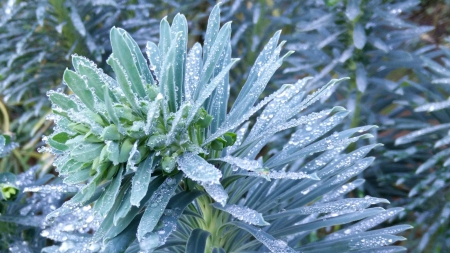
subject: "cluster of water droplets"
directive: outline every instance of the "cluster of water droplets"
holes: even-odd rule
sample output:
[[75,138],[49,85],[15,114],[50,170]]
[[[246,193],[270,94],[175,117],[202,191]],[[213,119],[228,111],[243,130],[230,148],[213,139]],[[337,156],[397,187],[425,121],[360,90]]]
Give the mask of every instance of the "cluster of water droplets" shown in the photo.
[[193,180],[204,183],[213,184],[218,184],[221,177],[222,177],[222,173],[216,168],[211,164],[208,163],[200,157],[194,154],[190,153],[185,153],[179,157],[177,162],[180,170],[184,172],[186,176]]
[[400,137],[396,139],[395,144],[397,145],[406,144],[416,140],[420,137],[437,131],[448,129],[450,128],[450,123],[446,123],[448,124],[441,124],[434,126],[427,127],[410,133],[406,135]]
[[216,208],[224,211],[232,215],[233,217],[252,225],[264,226],[269,225],[264,219],[261,214],[256,211],[241,205],[228,205],[228,204],[223,206],[218,205],[214,205]]
[[47,223],[46,228],[41,233],[40,235],[61,243],[61,246],[53,246],[46,250],[53,253],[52,249],[55,252],[67,250],[71,249],[71,252],[96,252],[101,249],[101,245],[95,243],[91,243],[92,232],[96,231],[99,226],[101,221],[101,217],[95,215],[90,206],[85,206],[81,208],[75,208],[68,214],[55,218],[51,223]]

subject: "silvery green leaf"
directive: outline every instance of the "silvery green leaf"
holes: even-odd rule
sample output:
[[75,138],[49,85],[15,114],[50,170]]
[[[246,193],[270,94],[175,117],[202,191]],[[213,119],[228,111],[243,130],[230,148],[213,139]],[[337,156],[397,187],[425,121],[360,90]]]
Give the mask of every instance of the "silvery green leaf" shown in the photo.
[[435,79],[431,82],[434,84],[450,84],[450,78],[437,78],[439,79]]
[[366,237],[362,239],[357,239],[349,242],[350,251],[351,250],[365,249],[364,250],[388,245],[392,244],[398,241],[403,241],[407,239],[405,238],[400,236],[388,235],[375,235],[377,236]]
[[159,42],[158,46],[159,50],[161,56],[166,56],[168,53],[169,49],[171,45],[171,41],[172,41],[170,30],[170,26],[167,20],[167,17],[165,17],[161,20],[160,25],[160,35]]
[[121,32],[123,31],[123,35],[124,39],[131,51],[132,58],[136,65],[137,70],[138,70],[143,87],[139,87],[139,89],[143,89],[146,90],[147,85],[154,85],[155,81],[151,73],[146,60],[143,55],[139,47],[139,46],[127,32],[123,30],[119,28],[117,29]]
[[195,43],[193,47],[190,50],[187,56],[186,64],[185,85],[185,99],[194,101],[194,97],[200,78],[203,61],[202,58],[202,47],[199,43]]
[[315,102],[323,96],[325,96],[328,91],[334,86],[345,80],[349,80],[348,76],[343,78],[337,79],[333,79],[325,85],[318,90],[313,93],[309,95],[303,100],[301,104],[300,111],[306,108]]
[[429,158],[423,163],[418,167],[415,173],[418,174],[419,174],[431,168],[437,164],[440,160],[442,160],[450,155],[450,148],[447,148],[437,153]]
[[206,30],[204,43],[203,58],[206,60],[211,49],[211,48],[216,40],[220,27],[220,3],[215,5],[209,16],[207,24],[207,28]]
[[[224,78],[213,92],[208,100],[209,100],[207,107],[208,114],[210,114],[213,118],[209,129],[209,133],[214,133],[226,119],[228,99],[229,97],[229,74],[226,74]],[[219,60],[221,62],[220,67],[216,67],[215,75],[217,75],[232,61],[231,56],[231,46],[232,45],[228,44],[227,49],[223,53],[224,57]]]
[[203,146],[209,143],[227,132],[232,129],[234,129],[250,118],[252,115],[263,107],[268,103],[284,92],[284,91],[287,87],[288,86],[284,85],[283,86],[272,94],[267,97],[266,97],[259,103],[251,108],[241,116],[239,118],[235,119],[230,119],[228,116],[225,121],[215,133],[211,135],[203,142]]
[[432,126],[420,129],[421,130],[414,131],[406,135],[400,137],[395,140],[395,145],[407,144],[408,143],[412,142],[425,135],[438,131],[444,130],[450,128],[450,123],[446,123],[448,124],[442,124],[434,126]]
[[[115,215],[115,211],[118,209],[122,202],[124,196],[127,191],[127,189],[123,187],[122,187],[113,202],[113,204],[109,211],[106,215],[102,220],[99,227],[97,229],[93,235],[91,241],[94,242],[98,242],[102,240],[105,240],[105,236],[109,233],[115,228],[113,220]],[[126,226],[123,226],[115,235],[119,234]],[[127,225],[131,222],[131,220],[126,224]],[[124,219],[119,220],[123,222]],[[131,212],[131,210],[128,214],[128,216]]]
[[329,202],[335,200],[336,200],[347,193],[352,191],[363,184],[366,181],[363,179],[357,179],[353,181],[343,185],[336,189],[335,191],[331,192],[328,193],[323,196],[322,199],[317,202],[318,203],[322,203]]
[[132,184],[132,188],[130,202],[133,206],[139,207],[141,201],[147,193],[147,188],[151,181],[151,175],[154,169],[158,163],[158,161],[154,161],[154,155],[150,154],[145,160],[140,163],[133,179]]
[[74,193],[78,192],[78,187],[74,186],[70,186],[65,184],[53,184],[55,185],[50,185],[34,186],[26,187],[24,188],[24,192],[52,193],[53,192],[70,193]]
[[168,109],[172,112],[176,112],[177,103],[180,103],[180,101],[177,101],[176,83],[174,81],[174,69],[176,62],[175,57],[177,42],[183,34],[180,32],[175,34],[170,43],[170,47],[168,49],[167,54],[163,54],[163,59],[161,67],[161,71],[159,80],[160,82],[160,92],[164,97],[166,99],[161,101],[168,105]]
[[275,239],[274,237],[258,228],[256,228],[252,226],[242,222],[231,222],[233,225],[245,230],[251,234],[260,242],[266,246],[271,252],[276,253],[282,252],[289,253],[295,253],[296,251],[290,247],[288,245],[286,242],[278,239]]
[[135,94],[132,89],[133,84],[132,84],[125,71],[126,71],[120,63],[118,59],[117,60],[113,54],[110,54],[112,55],[108,58],[107,62],[113,69],[124,96],[125,96],[128,102],[135,111],[139,111],[139,108],[137,104],[137,98]]
[[69,155],[68,158],[66,161],[57,166],[58,169],[57,170],[60,174],[65,175],[74,173],[83,168],[83,166],[84,162],[78,162],[73,159],[69,159]]
[[245,83],[233,105],[228,117],[233,120],[238,118],[252,106],[257,100],[275,71],[281,66],[283,59],[292,53],[291,51],[284,55],[283,57],[279,58],[279,56],[283,42],[277,47],[278,40],[281,32],[279,30],[265,46],[263,50],[259,55],[254,66],[253,66]]
[[[365,169],[373,163],[374,159],[373,157],[369,157],[359,160],[357,160],[352,166],[352,167],[345,169],[339,173],[339,177],[334,178],[331,182],[328,182],[332,185],[334,185],[349,179],[356,175]],[[325,168],[319,172],[318,173],[319,177],[322,177],[329,174],[334,173],[339,170],[343,168],[341,167],[346,167],[343,163],[342,161],[334,166],[332,166]],[[354,155],[348,157],[352,158],[358,154],[352,154]]]
[[[113,66],[108,62],[113,68],[116,75],[120,74],[116,71],[116,68],[120,68],[121,73],[130,85],[133,92],[137,94],[139,97],[144,98],[146,94],[143,81],[146,76],[150,75],[147,65],[143,59],[142,53],[137,46],[138,45],[131,42],[132,40],[126,32],[122,29],[113,27],[110,32],[110,36],[111,44],[114,56],[117,62],[116,61],[117,66]],[[143,69],[147,68],[147,71],[144,73],[140,73],[141,69],[136,66],[141,64],[143,65]],[[137,52],[140,55],[136,55]],[[120,80],[118,76],[119,84]],[[123,88],[124,84],[121,85]]]
[[219,170],[199,156],[191,153],[185,153],[178,157],[177,162],[180,170],[183,171],[186,176],[191,179],[200,183],[211,184],[218,184],[220,179],[222,175],[221,171]]
[[[134,220],[135,220],[140,213],[142,213],[145,208],[144,204],[152,197],[154,193],[164,182],[164,177],[157,177],[151,181],[147,189],[147,192],[140,202],[140,207],[132,206],[125,216],[118,220],[116,225],[113,224],[114,212],[109,212],[107,216],[103,221],[99,229],[94,236],[93,240],[97,241],[102,239],[105,240],[116,237],[119,234]],[[117,210],[120,204],[121,203],[116,201],[112,210]],[[120,199],[122,199],[125,192],[125,188],[119,192],[123,195]]]
[[63,110],[66,111],[72,109],[76,111],[79,111],[79,108],[76,102],[74,101],[68,96],[62,93],[57,92],[53,91],[49,91],[48,94],[49,98],[53,104],[59,107]]
[[346,7],[345,14],[350,21],[354,21],[356,17],[360,14],[361,10],[360,9],[361,0],[349,0]]
[[380,38],[376,38],[378,37],[369,39],[369,42],[373,44],[373,46],[374,46],[379,49],[386,53],[388,53],[390,50],[388,45]]
[[413,110],[416,112],[425,112],[423,111],[431,112],[441,110],[450,107],[450,100],[446,100],[444,101],[428,103],[420,106],[419,106]]
[[261,213],[259,213],[256,211],[251,209],[244,206],[236,205],[231,205],[225,204],[227,205],[222,206],[217,203],[213,203],[212,206],[213,206],[217,209],[224,211],[230,214],[234,217],[249,224],[261,226],[266,226],[271,224],[267,222],[266,222],[263,217]]
[[186,123],[188,123],[186,118],[192,110],[191,109],[192,107],[190,101],[186,101],[180,106],[178,111],[175,114],[175,116],[172,122],[172,124],[171,128],[166,136],[166,146],[168,146],[175,141],[175,138],[180,135],[179,134],[187,129],[189,125]]
[[119,192],[121,181],[122,181],[123,167],[122,167],[112,181],[112,183],[110,184],[102,195],[96,202],[94,206],[94,209],[100,216],[105,217],[108,213],[114,204],[114,200],[115,200]]
[[[288,143],[283,147],[283,152],[292,152],[293,150],[297,150],[313,142],[318,138],[322,136],[333,128],[338,124],[348,115],[348,111],[342,111],[335,114],[329,118],[323,119],[332,111],[326,110],[318,113],[312,113],[308,115],[299,118],[293,122],[299,123],[303,122],[305,126],[299,127],[297,131],[292,135]],[[288,128],[283,127],[282,130],[283,130]]]
[[199,83],[196,89],[194,98],[195,100],[199,99],[200,95],[204,88],[204,87],[208,82],[212,76],[216,65],[218,61],[223,50],[226,50],[226,46],[227,46],[230,39],[231,33],[231,24],[232,23],[228,22],[221,28],[214,42],[211,47],[209,52],[210,56],[205,61],[202,69]]
[[77,73],[67,69],[66,68],[63,78],[66,83],[73,92],[77,95],[87,108],[94,112],[96,111],[94,105],[94,98],[86,83],[86,80],[77,74]]
[[122,188],[125,188],[125,192],[122,199],[121,198],[121,202],[117,209],[116,211],[115,209],[113,221],[114,226],[117,226],[118,221],[126,216],[130,210],[132,206],[130,202],[131,194],[132,191],[130,185],[129,180],[127,183],[122,185]]
[[222,161],[227,163],[238,167],[245,170],[251,171],[255,171],[262,168],[263,167],[261,162],[255,160],[251,160],[246,158],[242,158],[230,156],[225,156],[225,157],[214,159],[212,160],[215,160]]
[[203,191],[193,191],[186,192],[184,191],[179,193],[171,198],[163,215],[160,220],[163,225],[163,227],[156,232],[152,232],[152,236],[148,236],[147,238],[152,241],[151,245],[147,245],[148,251],[155,247],[163,246],[170,235],[177,230],[178,219],[182,216],[183,212],[187,206],[191,203],[198,197],[204,194]]
[[163,96],[159,93],[156,98],[155,101],[150,102],[149,107],[147,113],[147,117],[145,125],[144,132],[147,136],[154,132],[154,126],[156,122],[156,120],[159,115],[161,107],[161,100],[163,100]]
[[125,226],[124,230],[115,237],[108,241],[107,242],[104,246],[104,252],[126,252],[127,249],[130,245],[135,239],[136,235],[136,230],[139,224],[140,220],[137,216],[126,228]]
[[75,173],[70,174],[65,177],[63,181],[65,184],[69,184],[69,185],[73,184],[82,183],[89,179],[91,177],[90,174],[90,170],[89,168],[86,168],[79,170]]
[[150,63],[150,70],[153,71],[154,71],[154,77],[157,78],[158,78],[160,73],[161,67],[161,57],[159,49],[157,45],[152,42],[148,41],[150,42],[147,42],[146,49],[147,58],[149,59]]
[[445,77],[449,77],[449,73],[447,69],[445,67],[426,57],[421,57],[421,58],[426,66],[428,67],[434,72]]
[[225,67],[222,70],[218,75],[211,79],[209,83],[203,86],[202,90],[199,94],[196,101],[195,102],[192,110],[190,110],[190,114],[187,122],[190,123],[194,117],[197,112],[203,104],[205,101],[217,87],[219,85],[222,83],[223,79],[228,73],[228,72],[231,68],[239,59],[232,59],[230,63]]
[[365,31],[363,26],[359,23],[357,23],[354,28],[353,33],[353,41],[356,48],[361,49],[365,46],[367,39]]
[[[340,135],[336,133],[331,136],[327,137],[308,146],[303,148],[290,150],[289,152],[285,151],[282,151],[270,158],[265,164],[266,167],[273,168],[277,166],[283,165],[296,159],[300,156],[306,156],[315,153],[333,149],[338,148],[342,146],[346,146],[353,142],[355,142],[360,139],[369,137],[371,136],[366,134],[357,137],[349,138],[338,136]],[[318,174],[319,178],[323,178],[321,174]]]
[[86,35],[86,29],[82,20],[75,5],[74,4],[70,4],[70,14],[69,14],[71,21],[73,25],[76,29],[79,34],[83,37],[87,36]]
[[367,75],[366,71],[364,67],[361,63],[358,63],[356,67],[356,81],[357,87],[360,92],[364,92],[366,90],[367,84]]
[[338,212],[347,211],[353,212],[362,210],[374,204],[383,203],[388,203],[390,202],[384,199],[367,196],[364,198],[348,198],[331,202],[314,204],[310,206],[305,206],[297,208],[284,211],[280,213],[265,216],[265,219],[270,220],[274,220],[279,219],[283,217],[288,217],[292,215],[304,215],[326,213],[334,213]]
[[210,232],[197,228],[196,227],[191,233],[188,240],[187,241],[186,248],[186,252],[196,252],[200,253],[205,252],[207,240],[210,234]]
[[290,179],[294,180],[305,179],[320,180],[316,173],[314,173],[308,174],[304,172],[293,172],[277,171],[271,170],[273,171],[267,170],[261,170],[263,171],[254,172],[250,172],[244,175],[251,176],[255,176],[264,178],[270,181],[270,179]]
[[380,207],[371,208],[362,210],[362,211],[343,214],[338,216],[324,219],[318,219],[314,221],[302,224],[295,225],[288,227],[280,229],[272,234],[275,236],[283,236],[304,231],[310,231],[321,228],[332,226],[339,224],[346,224],[355,221],[363,219],[369,217],[374,216],[386,210]]
[[307,23],[301,23],[297,25],[298,30],[301,32],[305,32],[315,30],[319,28],[324,27],[328,25],[332,22],[334,21],[334,13],[329,13],[324,15],[323,15],[319,18],[311,22]]
[[184,82],[185,76],[185,67],[187,47],[187,32],[188,34],[187,22],[185,16],[181,14],[177,14],[174,18],[171,28],[171,33],[172,38],[177,38],[176,40],[171,42],[176,44],[175,48],[175,52],[173,68],[173,80],[175,88],[175,95],[177,103],[175,110],[178,110],[180,106],[184,99],[185,86]]
[[217,202],[221,204],[223,207],[226,203],[228,198],[228,194],[220,183],[214,183],[200,182],[200,183],[204,188],[207,193]]
[[102,70],[96,67],[95,63],[84,57],[76,55],[72,55],[72,63],[75,69],[81,76],[85,76],[88,78],[86,83],[89,88],[93,88],[97,97],[104,102],[104,94],[103,85],[107,85],[106,84],[101,76],[104,75]]
[[212,253],[226,253],[226,251],[222,248],[213,248]]
[[120,148],[119,143],[115,141],[106,141],[107,150],[108,154],[108,159],[113,162],[114,165],[118,165],[119,164],[119,160]]
[[70,155],[75,161],[82,162],[89,162],[93,160],[100,155],[101,151],[103,148],[104,144],[102,143],[99,144],[95,143],[80,143],[80,144],[76,146],[71,150]]
[[168,203],[180,181],[182,177],[182,173],[178,173],[175,177],[168,177],[153,194],[151,198],[149,199],[147,208],[146,208],[138,227],[137,234],[137,239],[140,241],[145,240],[147,235],[153,231],[164,211]]
[[286,89],[267,105],[261,114],[257,119],[257,121],[253,127],[246,141],[248,144],[249,140],[253,140],[256,136],[260,136],[263,131],[279,124],[290,118],[294,115],[298,113],[295,108],[297,101],[291,101],[294,103],[290,103],[292,98],[295,97],[293,100],[301,99],[304,96],[299,94],[300,91],[306,83],[311,78],[305,78],[300,80],[293,85],[286,85]]
[[436,142],[434,146],[434,148],[436,148],[441,147],[450,143],[450,135],[448,135],[446,136],[441,139],[437,141]]
[[134,173],[137,169],[135,165],[141,160],[141,154],[139,150],[138,149],[138,141],[136,141],[133,145],[131,151],[129,152],[128,159],[126,165],[126,171],[134,171]]
[[124,131],[122,127],[121,126],[119,119],[113,106],[111,97],[110,96],[108,87],[105,85],[104,87],[103,85],[104,93],[104,99],[105,103],[106,111],[108,115],[110,120],[118,127],[119,132],[124,133]]
[[37,9],[36,10],[36,18],[38,22],[39,25],[42,26],[44,25],[45,11],[45,7],[46,9],[45,5],[39,5]]

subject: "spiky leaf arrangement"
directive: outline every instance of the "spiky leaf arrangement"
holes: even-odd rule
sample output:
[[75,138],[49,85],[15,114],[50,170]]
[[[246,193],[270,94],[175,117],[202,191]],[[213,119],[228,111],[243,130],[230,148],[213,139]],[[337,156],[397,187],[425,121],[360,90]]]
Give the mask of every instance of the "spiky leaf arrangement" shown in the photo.
[[450,50],[444,47],[439,50],[441,64],[435,61],[430,57],[423,57],[424,64],[430,70],[429,77],[429,82],[419,85],[412,82],[407,94],[421,94],[417,91],[423,92],[424,96],[415,95],[404,101],[417,113],[402,119],[398,119],[398,131],[406,130],[411,132],[396,139],[395,143],[400,150],[391,150],[388,154],[393,156],[399,167],[405,167],[409,168],[414,165],[416,175],[404,175],[398,180],[398,184],[410,190],[406,207],[417,216],[417,232],[411,235],[411,239],[420,233],[420,240],[415,240],[413,245],[417,253],[427,249],[435,251],[443,251],[450,250],[450,234],[446,228],[450,225],[450,204],[449,200],[450,192],[449,188],[450,178],[450,150],[448,146],[450,142],[449,132],[450,126],[449,109],[450,105],[447,87],[450,82]]
[[[237,60],[231,58],[230,35],[230,22],[220,28],[220,10],[218,4],[210,15],[203,47],[198,42],[187,52],[187,22],[183,15],[176,15],[171,26],[166,19],[161,20],[159,45],[149,42],[146,48],[149,64],[134,41],[124,30],[115,27],[111,31],[112,54],[107,61],[114,71],[115,79],[105,74],[90,61],[80,56],[73,56],[74,71],[65,70],[64,80],[74,94],[69,96],[53,91],[48,94],[53,104],[54,120],[56,125],[54,133],[46,138],[49,151],[57,155],[55,166],[66,184],[82,185],[81,190],[70,200],[47,217],[49,221],[90,203],[102,221],[92,237],[90,248],[101,248],[106,252],[120,252],[139,249],[145,252],[235,252],[254,251],[289,252],[320,252],[334,244],[338,252],[366,249],[396,251],[403,248],[394,246],[382,248],[403,238],[393,235],[410,227],[402,226],[365,232],[397,213],[399,209],[367,208],[371,205],[386,202],[383,198],[340,199],[344,194],[361,184],[361,180],[344,185],[351,178],[369,166],[374,159],[364,157],[375,145],[363,147],[349,154],[341,154],[348,144],[370,135],[362,134],[373,126],[349,129],[324,138],[324,134],[342,121],[348,113],[342,106],[303,116],[296,116],[343,79],[334,80],[307,97],[302,90],[309,78],[285,85],[271,95],[256,103],[271,77],[291,51],[280,57],[281,48],[284,42],[278,43],[280,31],[273,36],[260,54],[231,110],[227,113],[229,84],[228,72]],[[298,129],[284,148],[272,156],[255,160],[261,150],[277,133],[292,128]],[[333,232],[324,241],[309,244],[305,237],[316,229],[363,220],[342,231]],[[251,129],[247,132],[249,118],[265,106]],[[306,205],[322,197],[319,204]]]

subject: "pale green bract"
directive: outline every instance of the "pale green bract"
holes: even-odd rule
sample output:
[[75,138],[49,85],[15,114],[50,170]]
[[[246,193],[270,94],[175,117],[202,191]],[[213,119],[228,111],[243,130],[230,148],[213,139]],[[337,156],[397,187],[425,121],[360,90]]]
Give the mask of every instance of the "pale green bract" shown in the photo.
[[[81,186],[80,190],[60,208],[46,216],[49,224],[55,219],[87,205],[92,205],[95,216],[101,221],[92,235],[86,233],[82,238],[72,237],[61,245],[75,251],[138,252],[323,252],[332,244],[336,252],[371,249],[392,252],[404,249],[397,246],[382,247],[403,239],[393,235],[409,228],[366,231],[387,219],[382,207],[368,208],[371,204],[386,203],[383,199],[369,198],[338,200],[359,184],[346,182],[357,175],[373,162],[373,158],[363,158],[375,145],[362,147],[349,154],[340,154],[348,145],[370,135],[361,133],[370,130],[372,126],[351,129],[323,137],[347,116],[348,112],[340,107],[300,116],[296,116],[328,92],[330,88],[346,78],[333,80],[307,97],[302,91],[310,79],[303,79],[294,84],[283,85],[279,90],[260,101],[260,96],[272,76],[291,52],[279,56],[284,42],[279,43],[280,31],[273,36],[258,57],[239,95],[228,113],[229,84],[228,73],[238,59],[233,59],[230,45],[231,27],[229,22],[220,28],[220,9],[218,4],[209,17],[203,48],[198,42],[187,52],[187,21],[182,14],[176,15],[171,26],[166,19],[161,20],[159,45],[148,42],[146,49],[148,63],[135,41],[121,28],[111,28],[112,55],[106,60],[115,73],[115,78],[108,76],[92,62],[80,56],[72,56],[75,71],[66,70],[63,79],[74,94],[69,96],[55,91],[49,92],[55,124],[54,132],[45,139],[49,145],[46,150],[56,155],[55,166],[66,184]],[[325,244],[307,242],[306,236],[318,229],[357,221],[364,228],[329,237]],[[273,137],[290,129],[296,130],[283,149],[269,156],[261,151]],[[248,129],[250,118],[263,108],[252,129]],[[320,198],[324,201],[310,206],[305,206]],[[54,247],[46,252],[57,252]]]

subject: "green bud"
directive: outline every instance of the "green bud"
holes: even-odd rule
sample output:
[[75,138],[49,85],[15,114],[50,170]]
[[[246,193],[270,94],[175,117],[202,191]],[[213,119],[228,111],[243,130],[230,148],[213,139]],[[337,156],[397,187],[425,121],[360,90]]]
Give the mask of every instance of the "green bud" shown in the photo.
[[128,123],[133,123],[133,122],[138,119],[133,115],[132,110],[132,109],[126,106],[122,105],[114,105],[114,109],[116,113],[116,114],[119,118],[119,119]]
[[105,180],[109,180],[113,178],[113,176],[117,173],[119,166],[120,165],[117,165],[113,166],[109,166],[104,168],[100,168],[101,171],[103,171],[104,178]]
[[91,132],[89,132],[85,135],[84,140],[87,142],[95,143],[100,142],[104,142],[95,135]]
[[118,161],[121,162],[125,162],[128,160],[129,156],[129,154],[133,146],[133,141],[132,143],[131,139],[127,138],[122,143],[120,149],[119,157]]
[[236,142],[237,136],[235,133],[231,132],[228,132],[224,134],[223,137],[226,141],[227,142],[226,147],[232,146]]
[[140,158],[139,161],[136,162],[139,163],[147,157],[150,152],[149,148],[148,147],[144,145],[139,145],[141,146],[137,146],[139,147],[137,148],[140,154]]
[[157,120],[156,123],[156,130],[158,133],[163,134],[165,133],[165,126],[163,122],[159,120]]
[[211,123],[213,119],[213,117],[207,113],[207,112],[205,109],[201,108],[198,113],[198,118],[196,122],[197,125],[203,128],[207,128]]
[[16,187],[10,184],[6,184],[8,183],[4,184],[0,184],[1,192],[3,200],[8,201],[12,200],[11,201],[16,199],[19,192],[19,189]]
[[226,146],[227,142],[226,140],[221,137],[218,138],[211,142],[211,148],[214,150],[219,151],[224,150],[222,149]]
[[146,144],[146,145],[150,147],[151,149],[155,149],[164,147],[165,143],[165,136],[161,135],[153,135],[152,137],[151,135]]
[[89,132],[90,130],[89,128],[79,123],[69,123],[68,125],[69,129],[70,129],[80,134],[85,134]]
[[97,172],[97,168],[99,164],[100,160],[100,157],[96,157],[98,158],[95,158],[92,164],[92,166],[89,174],[90,176],[94,176]]
[[66,145],[65,144],[68,139],[69,141],[69,136],[68,134],[64,132],[61,132],[57,134],[48,139],[48,144],[49,142],[50,146],[56,149],[63,151],[67,150],[69,147]]

